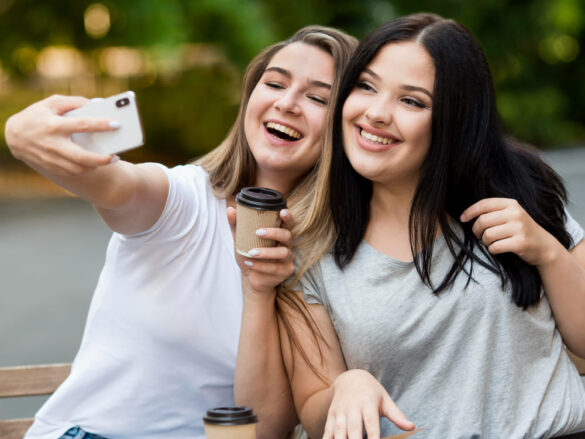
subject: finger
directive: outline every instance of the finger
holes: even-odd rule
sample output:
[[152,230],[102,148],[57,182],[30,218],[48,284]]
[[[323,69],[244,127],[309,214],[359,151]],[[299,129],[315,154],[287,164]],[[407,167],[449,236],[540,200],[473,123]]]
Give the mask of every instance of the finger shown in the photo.
[[293,259],[292,252],[288,247],[275,247],[255,248],[248,251],[248,255],[253,258],[258,259],[272,260],[277,262],[288,261]]
[[72,96],[54,95],[45,99],[46,104],[53,110],[58,114],[62,114],[66,112],[85,105],[89,102],[89,99],[79,96]]
[[502,239],[494,242],[487,247],[489,252],[492,254],[500,254],[509,252],[518,254],[520,246],[518,242],[518,239],[514,237],[509,237],[511,238]]
[[504,239],[509,238],[513,236],[513,232],[512,227],[508,224],[505,224],[497,226],[491,227],[485,230],[482,235],[481,238],[482,243],[488,247],[497,241]]
[[[347,417],[347,435],[349,439],[362,439],[363,435],[362,418],[361,414],[359,410],[351,410]],[[372,438],[373,439],[380,439],[378,438]],[[367,438],[370,439],[370,436]]]
[[111,155],[96,153],[85,149],[72,141],[69,140],[62,143],[59,148],[54,148],[53,151],[64,158],[84,167],[93,168],[106,165],[111,163],[113,159]]
[[409,431],[414,429],[415,425],[407,419],[407,418],[387,394],[383,398],[381,414],[386,417],[396,425],[400,429]]
[[92,132],[114,131],[120,128],[119,122],[104,118],[82,117],[61,117],[59,120],[56,131],[65,133]]
[[263,228],[256,230],[256,234],[262,238],[277,241],[281,246],[290,247],[292,246],[292,235],[290,231],[286,229],[282,228]]
[[226,212],[227,217],[231,228],[233,229],[236,227],[236,223],[237,211],[235,208],[231,207],[227,207]]
[[334,438],[337,439],[347,439],[347,423],[346,418],[344,414],[338,414],[335,419],[334,432]]
[[282,263],[267,262],[263,261],[245,259],[243,264],[256,272],[264,275],[268,275],[273,276],[279,278],[283,281],[294,273],[294,265],[292,262],[284,264]]
[[328,414],[325,426],[324,428],[323,439],[333,439],[335,421],[335,417],[330,414]]
[[504,224],[508,221],[508,217],[505,210],[499,210],[497,211],[489,212],[481,215],[476,219],[472,227],[472,231],[477,238],[481,239],[484,232],[488,228]]
[[462,222],[466,222],[478,216],[488,212],[505,209],[509,203],[511,199],[501,198],[487,198],[479,201],[475,203],[469,207],[461,214],[460,219]]
[[280,212],[280,216],[282,223],[282,227],[288,230],[292,230],[295,224],[294,218],[288,209],[282,209]]
[[58,175],[70,177],[73,176],[77,176],[96,168],[86,167],[78,164],[70,160],[64,158],[57,155],[51,155],[43,159],[44,167],[50,172]]
[[370,439],[379,439],[380,435],[380,430],[379,413],[376,407],[371,406],[364,407],[362,415],[367,438]]

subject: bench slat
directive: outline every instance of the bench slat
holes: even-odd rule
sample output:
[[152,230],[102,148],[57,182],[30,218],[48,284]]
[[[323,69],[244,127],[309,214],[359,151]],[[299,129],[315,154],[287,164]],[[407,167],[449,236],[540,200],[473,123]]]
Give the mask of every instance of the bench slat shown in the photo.
[[54,364],[52,365],[22,366],[16,367],[0,368],[0,398],[6,397],[29,396],[48,395],[54,392],[70,373],[71,364]]
[[24,435],[29,428],[33,421],[31,417],[30,419],[19,419],[4,421],[0,421],[0,438],[5,439],[22,439]]

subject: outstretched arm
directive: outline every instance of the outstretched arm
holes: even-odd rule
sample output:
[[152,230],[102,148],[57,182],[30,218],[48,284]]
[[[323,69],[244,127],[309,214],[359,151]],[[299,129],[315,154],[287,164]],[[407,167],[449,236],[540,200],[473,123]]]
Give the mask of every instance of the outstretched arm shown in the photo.
[[535,222],[515,199],[490,198],[479,201],[464,211],[461,217],[462,222],[476,219],[472,230],[477,238],[481,240],[492,254],[511,252],[517,254],[527,263],[537,267],[558,328],[568,348],[578,355],[585,358],[585,242],[581,241],[570,251],[566,250],[557,239]]
[[104,131],[116,129],[112,121],[105,119],[64,117],[63,113],[88,103],[87,98],[60,96],[55,95],[33,104],[8,119],[5,128],[6,141],[14,157],[23,161],[42,175],[78,196],[94,204],[98,212],[112,230],[123,233],[137,233],[148,229],[159,217],[164,207],[168,189],[168,182],[164,171],[152,164],[136,165],[121,161],[112,163],[112,157],[87,151],[71,141],[71,134],[78,132]]

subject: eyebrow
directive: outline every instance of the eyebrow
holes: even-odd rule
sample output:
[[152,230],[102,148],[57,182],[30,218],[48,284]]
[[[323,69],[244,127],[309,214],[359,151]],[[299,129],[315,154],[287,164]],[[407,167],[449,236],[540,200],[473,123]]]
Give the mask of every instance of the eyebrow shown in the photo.
[[[413,85],[404,84],[400,85],[400,89],[401,88],[408,91],[417,91],[421,92],[425,94],[430,98],[433,99],[433,97],[431,93],[426,89],[422,87],[415,86]],[[364,73],[366,73],[371,76],[375,79],[379,80],[381,79],[379,75],[374,72],[370,69],[366,68],[365,70],[364,68]]]
[[[281,74],[286,77],[290,79],[292,76],[291,72],[285,69],[279,67],[273,66],[271,67],[267,67],[264,72],[274,71]],[[326,83],[321,81],[308,79],[308,81],[310,85],[318,87],[325,88],[330,90],[332,88],[331,84]]]

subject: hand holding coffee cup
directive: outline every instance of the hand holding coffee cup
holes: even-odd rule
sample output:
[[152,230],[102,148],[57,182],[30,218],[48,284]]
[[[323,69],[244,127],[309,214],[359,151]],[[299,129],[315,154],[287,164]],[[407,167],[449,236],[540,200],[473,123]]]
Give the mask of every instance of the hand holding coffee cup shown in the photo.
[[270,228],[276,228],[280,226],[281,222],[279,214],[282,209],[286,208],[286,201],[283,195],[279,192],[273,189],[258,187],[245,187],[236,196],[237,211],[236,234],[236,252],[241,255],[248,257],[252,256],[248,252],[252,249],[267,247],[271,247],[275,245],[275,241],[258,236],[255,232],[259,229]]

